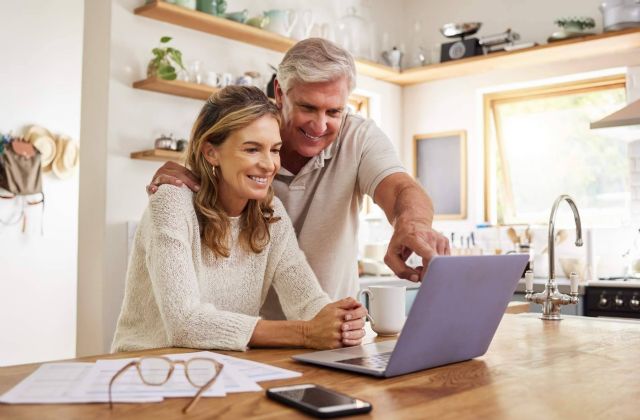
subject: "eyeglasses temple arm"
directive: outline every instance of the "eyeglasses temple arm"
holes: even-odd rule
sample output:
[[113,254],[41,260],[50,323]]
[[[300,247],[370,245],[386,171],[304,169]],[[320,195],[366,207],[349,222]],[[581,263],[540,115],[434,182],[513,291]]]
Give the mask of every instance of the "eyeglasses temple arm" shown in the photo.
[[213,378],[203,385],[192,399],[183,409],[183,413],[188,413],[199,400],[204,392],[210,388],[219,376],[224,366],[224,365],[220,364],[216,374]]
[[109,383],[109,407],[111,410],[113,406],[112,401],[112,386],[116,379],[125,371],[129,368],[136,365],[137,363],[136,361],[132,361],[120,369],[111,379]]

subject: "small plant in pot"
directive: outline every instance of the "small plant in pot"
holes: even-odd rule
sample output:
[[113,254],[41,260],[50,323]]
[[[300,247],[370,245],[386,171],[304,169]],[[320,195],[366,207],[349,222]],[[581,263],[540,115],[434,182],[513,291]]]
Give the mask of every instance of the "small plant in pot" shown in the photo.
[[[184,70],[186,70],[182,62],[182,53],[177,49],[167,46],[154,48],[152,51],[154,58],[149,63],[147,69],[147,76],[150,77],[156,76],[165,80],[175,80],[177,77],[176,66]],[[160,44],[166,44],[172,40],[172,38],[164,35],[160,40]]]

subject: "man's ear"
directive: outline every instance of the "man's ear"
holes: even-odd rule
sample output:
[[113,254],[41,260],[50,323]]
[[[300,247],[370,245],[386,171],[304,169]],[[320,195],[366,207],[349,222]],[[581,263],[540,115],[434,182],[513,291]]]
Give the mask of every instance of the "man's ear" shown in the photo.
[[219,165],[219,159],[218,152],[215,146],[208,142],[204,142],[206,143],[202,146],[202,152],[206,160],[214,167]]
[[276,105],[279,109],[282,109],[283,92],[280,84],[277,78],[274,81],[274,91],[275,95]]

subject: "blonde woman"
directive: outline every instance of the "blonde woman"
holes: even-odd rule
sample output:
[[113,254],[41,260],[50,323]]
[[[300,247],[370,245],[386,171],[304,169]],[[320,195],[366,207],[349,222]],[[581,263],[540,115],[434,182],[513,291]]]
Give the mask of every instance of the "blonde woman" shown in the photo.
[[[351,297],[332,303],[320,287],[297,243],[294,230],[281,202],[273,196],[272,181],[280,166],[280,115],[278,110],[258,88],[232,86],[217,92],[205,104],[193,128],[186,163],[200,180],[200,190],[194,194],[186,187],[164,185],[153,195],[137,231],[128,271],[123,304],[111,351],[137,350],[164,347],[184,347],[206,349],[244,350],[253,346],[300,346],[312,348],[333,348],[359,344],[364,334],[363,326],[366,309]],[[259,313],[271,285],[276,290],[287,320],[272,321],[261,319]]]

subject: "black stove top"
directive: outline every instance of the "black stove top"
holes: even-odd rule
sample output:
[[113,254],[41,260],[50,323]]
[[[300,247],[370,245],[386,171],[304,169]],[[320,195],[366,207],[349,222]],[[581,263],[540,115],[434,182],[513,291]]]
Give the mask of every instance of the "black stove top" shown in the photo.
[[607,281],[598,281],[595,287],[591,281],[585,290],[584,315],[589,316],[619,317],[624,318],[633,318],[640,319],[640,282],[632,280],[622,286],[617,286],[621,280],[614,281],[610,287],[606,285]]

